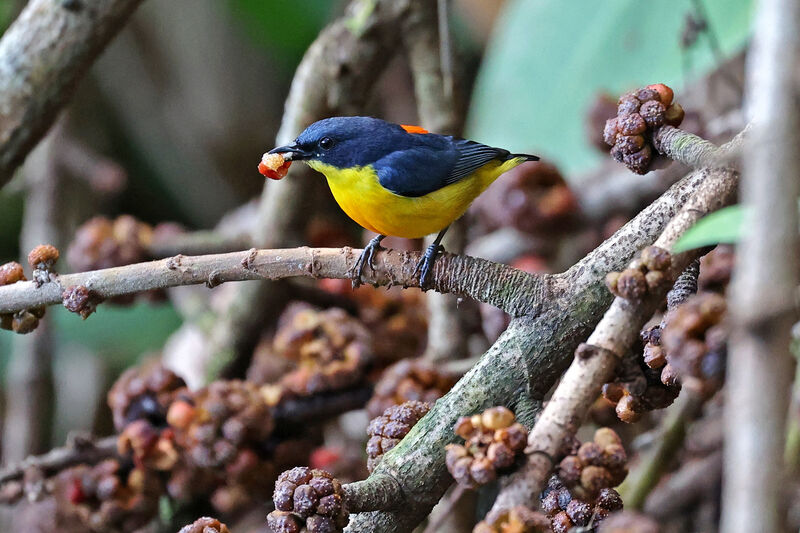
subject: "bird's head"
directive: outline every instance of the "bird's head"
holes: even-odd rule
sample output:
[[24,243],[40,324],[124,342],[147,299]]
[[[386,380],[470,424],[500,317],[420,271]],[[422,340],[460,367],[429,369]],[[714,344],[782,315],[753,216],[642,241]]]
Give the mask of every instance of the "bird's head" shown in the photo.
[[402,144],[405,131],[399,126],[376,118],[355,116],[353,117],[333,117],[315,122],[303,131],[292,144],[272,149],[269,153],[282,153],[285,159],[294,161],[301,160],[321,163],[339,168],[346,168],[369,165],[398,148],[398,143]]

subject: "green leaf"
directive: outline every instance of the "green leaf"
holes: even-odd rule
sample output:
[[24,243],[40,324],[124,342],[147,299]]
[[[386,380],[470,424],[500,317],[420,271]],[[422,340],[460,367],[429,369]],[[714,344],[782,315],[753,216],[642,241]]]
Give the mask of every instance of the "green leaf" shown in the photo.
[[[587,109],[601,90],[614,95],[651,83],[666,83],[677,91],[685,85],[683,77],[680,38],[685,16],[692,8],[693,0],[677,0],[666,2],[633,2],[629,0],[510,0],[498,21],[476,82],[466,133],[470,138],[517,152],[535,153],[554,161],[567,175],[591,169],[604,156],[588,143],[584,123]],[[703,0],[723,55],[729,57],[741,49],[747,38],[752,20],[753,0]],[[717,63],[702,36],[690,52],[693,78],[699,78]]]
[[737,243],[741,236],[746,209],[740,205],[734,205],[719,210],[704,217],[682,235],[673,247],[672,253],[678,253],[697,248],[724,243]]

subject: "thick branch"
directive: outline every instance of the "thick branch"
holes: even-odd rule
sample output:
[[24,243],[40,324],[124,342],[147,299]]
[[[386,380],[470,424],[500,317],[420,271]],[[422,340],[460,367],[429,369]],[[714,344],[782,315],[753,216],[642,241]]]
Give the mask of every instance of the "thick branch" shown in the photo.
[[[492,511],[496,513],[519,504],[528,504],[540,493],[553,466],[553,461],[566,437],[577,431],[590,407],[599,394],[603,384],[611,380],[617,363],[633,345],[641,328],[665,296],[667,287],[651,291],[640,301],[632,301],[617,297],[586,342],[588,346],[577,355],[529,435],[528,459],[524,467],[512,476],[512,480],[498,496]],[[705,170],[696,173],[703,177],[698,190],[666,227],[654,245],[669,250],[681,235],[701,217],[735,200],[738,173],[728,170]],[[668,275],[674,280],[698,255],[694,250],[674,257]]]
[[748,108],[754,118],[752,137],[745,149],[742,200],[750,209],[743,237],[738,249],[729,302],[732,327],[727,365],[727,390],[725,412],[724,486],[721,532],[783,531],[782,496],[786,475],[782,459],[793,362],[789,350],[790,330],[796,319],[796,289],[798,282],[798,225],[797,198],[800,193],[800,161],[797,150],[800,124],[800,103],[797,99],[797,84],[789,65],[796,65],[800,59],[800,3],[789,0],[762,0],[747,66]]
[[[680,181],[585,259],[563,274],[555,276],[547,300],[538,302],[531,308],[531,314],[515,320],[493,346],[447,395],[437,401],[430,413],[420,421],[397,447],[386,454],[375,472],[390,474],[400,483],[403,490],[403,511],[362,513],[352,516],[347,531],[351,533],[373,531],[396,533],[411,531],[430,511],[452,481],[444,465],[444,446],[456,439],[452,429],[458,417],[473,414],[493,405],[506,405],[519,410],[521,397],[541,401],[570,360],[572,350],[589,335],[612,299],[604,284],[605,273],[623,268],[641,248],[651,243],[703,182],[703,175],[695,173]],[[371,483],[372,476],[363,482]]]
[[[205,283],[212,287],[228,281],[259,280],[274,280],[299,276],[319,278],[350,278],[348,273],[361,251],[350,249],[319,249],[302,247],[294,249],[256,250],[204,256],[176,256],[168,259],[88,272],[61,275],[38,288],[33,282],[20,282],[0,288],[0,313],[7,313],[42,305],[61,303],[63,290],[82,284],[102,299],[154,289]],[[531,301],[543,302],[547,294],[550,276],[535,276],[507,266],[477,258],[446,254],[437,261],[434,268],[433,287],[439,292],[449,292],[495,305],[515,316],[524,314],[532,309]],[[366,270],[365,281],[378,285],[419,286],[419,281],[415,270],[420,254],[390,250],[376,255],[376,271]]]
[[79,0],[71,2],[58,2],[51,0],[31,0],[18,18],[0,39],[0,188],[6,183],[29,152],[53,123],[58,112],[71,96],[78,81],[103,49],[116,34],[142,0]]

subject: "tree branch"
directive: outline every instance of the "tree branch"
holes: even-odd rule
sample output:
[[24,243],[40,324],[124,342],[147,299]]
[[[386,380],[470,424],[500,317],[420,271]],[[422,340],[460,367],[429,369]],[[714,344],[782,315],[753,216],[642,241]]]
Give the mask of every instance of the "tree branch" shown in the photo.
[[0,188],[9,181],[14,171],[53,123],[58,112],[69,100],[77,83],[91,64],[124,24],[142,0],[79,0],[72,2],[57,2],[50,0],[31,0],[17,19],[5,33],[0,41]]
[[[528,314],[512,321],[508,329],[446,396],[437,401],[431,410],[392,451],[386,454],[373,475],[387,473],[397,479],[403,490],[403,512],[381,511],[353,515],[347,529],[349,533],[379,531],[389,533],[410,532],[429,512],[452,482],[444,464],[444,446],[456,440],[452,428],[458,417],[473,414],[495,405],[506,405],[516,410],[521,408],[524,399],[526,412],[533,414],[527,406],[541,401],[569,362],[572,350],[591,333],[612,299],[604,284],[605,273],[623,268],[641,248],[651,243],[702,184],[704,174],[694,173],[680,181],[583,260],[564,273],[554,276],[545,301],[535,302]],[[363,482],[371,483],[372,476]]]
[[[259,280],[274,280],[300,276],[318,278],[349,278],[348,272],[362,251],[349,248],[339,249],[311,248],[302,247],[294,249],[256,250],[201,256],[178,256],[161,260],[87,272],[61,275],[37,288],[34,282],[22,282],[0,287],[0,313],[8,313],[37,306],[61,303],[63,290],[81,284],[103,299],[147,290],[205,283],[211,287],[230,281]],[[523,315],[531,309],[530,301],[544,301],[550,276],[529,274],[508,266],[473,257],[445,254],[434,265],[433,286],[437,291],[466,296],[497,306],[515,316]],[[366,282],[379,285],[419,286],[419,281],[415,269],[420,256],[416,253],[389,250],[376,255],[376,271],[367,270],[364,277]]]
[[785,471],[782,458],[793,361],[789,349],[791,327],[796,319],[796,289],[798,282],[798,223],[797,198],[800,193],[800,162],[797,151],[800,123],[800,104],[797,99],[797,85],[789,66],[800,62],[800,3],[787,0],[761,0],[752,47],[748,55],[747,80],[748,108],[754,119],[752,137],[745,149],[742,200],[750,208],[743,237],[737,249],[737,262],[732,279],[729,305],[732,327],[726,377],[724,480],[721,532],[783,531],[783,496]]
[[[603,384],[612,379],[618,360],[622,358],[635,341],[641,328],[664,298],[668,285],[659,290],[651,290],[639,301],[616,298],[588,339],[584,350],[577,354],[529,435],[528,457],[526,464],[511,476],[511,480],[498,495],[492,510],[493,515],[519,504],[528,504],[540,493],[553,466],[552,458],[556,457],[566,437],[577,431],[590,407],[597,397]],[[702,180],[698,189],[666,227],[654,245],[669,251],[681,234],[703,216],[735,200],[738,174],[730,169],[696,171]],[[698,251],[691,251],[672,257],[672,263],[666,275],[673,281],[698,256]]]
[[47,475],[77,464],[85,463],[90,464],[95,464],[104,459],[117,456],[117,436],[113,436],[94,441],[83,438],[75,438],[66,447],[56,448],[43,455],[29,457],[21,461],[9,465],[0,470],[0,484],[23,477],[26,470],[30,468],[39,468]]

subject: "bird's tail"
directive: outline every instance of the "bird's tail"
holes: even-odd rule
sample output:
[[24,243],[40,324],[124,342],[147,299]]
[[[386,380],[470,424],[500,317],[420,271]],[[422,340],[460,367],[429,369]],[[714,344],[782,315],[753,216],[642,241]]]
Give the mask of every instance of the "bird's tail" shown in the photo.
[[535,155],[525,154],[509,154],[507,159],[515,159],[519,158],[524,160],[525,161],[537,161],[541,158]]

